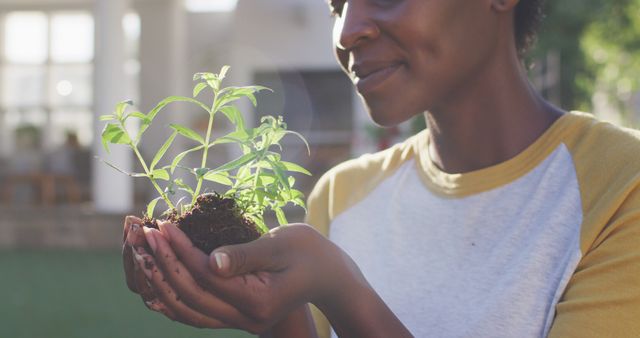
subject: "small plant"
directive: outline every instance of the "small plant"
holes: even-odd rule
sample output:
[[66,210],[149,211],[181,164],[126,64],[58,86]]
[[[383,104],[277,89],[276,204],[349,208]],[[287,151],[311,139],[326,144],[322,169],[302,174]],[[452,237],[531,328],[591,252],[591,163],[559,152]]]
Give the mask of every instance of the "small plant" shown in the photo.
[[[298,133],[289,130],[281,117],[266,116],[261,119],[261,124],[255,128],[247,128],[240,112],[234,104],[238,99],[247,98],[256,106],[255,92],[269,89],[261,86],[229,87],[223,88],[221,84],[230,67],[224,66],[219,74],[207,73],[198,73],[194,75],[195,86],[193,90],[193,97],[171,96],[161,101],[148,114],[126,111],[127,106],[132,105],[131,101],[122,102],[117,105],[113,114],[101,116],[100,120],[107,122],[102,133],[102,144],[108,153],[110,144],[119,144],[127,146],[133,151],[145,172],[139,173],[128,173],[105,161],[109,166],[132,177],[143,177],[149,180],[159,195],[147,205],[145,218],[151,225],[156,205],[162,200],[168,207],[162,214],[173,221],[189,223],[206,209],[218,210],[222,204],[231,214],[208,216],[207,222],[229,222],[228,217],[235,217],[237,222],[255,226],[259,235],[268,231],[264,221],[264,214],[267,209],[273,210],[281,226],[288,223],[282,208],[289,203],[305,208],[303,193],[293,188],[296,180],[287,172],[295,172],[311,175],[307,170],[299,165],[281,160],[281,139],[287,135],[295,135],[303,141],[309,150],[306,140]],[[141,138],[163,108],[173,102],[187,102],[197,105],[208,114],[207,132],[203,135],[183,125],[171,124],[171,133],[150,162],[144,159],[138,148]],[[236,144],[241,148],[242,156],[213,168],[208,167],[210,148],[222,144]],[[193,146],[177,155],[169,164],[159,166],[167,151],[179,135],[193,142]],[[220,112],[236,127],[232,133],[216,138],[212,135],[214,119]],[[224,193],[202,195],[204,181],[216,182],[228,187]],[[184,167],[181,163],[187,154],[201,152],[200,166],[195,168]],[[179,178],[173,179],[176,170],[186,170],[195,177],[195,186],[191,186]],[[209,106],[196,98],[207,88],[213,92],[213,102]],[[174,204],[171,200],[178,191],[185,191],[189,197],[187,202],[184,198]],[[139,127],[136,133],[129,133],[128,122],[133,119],[139,120]],[[210,252],[212,245],[202,244],[201,250]],[[191,238],[196,246],[205,240]],[[207,207],[203,203],[218,203],[213,208]]]

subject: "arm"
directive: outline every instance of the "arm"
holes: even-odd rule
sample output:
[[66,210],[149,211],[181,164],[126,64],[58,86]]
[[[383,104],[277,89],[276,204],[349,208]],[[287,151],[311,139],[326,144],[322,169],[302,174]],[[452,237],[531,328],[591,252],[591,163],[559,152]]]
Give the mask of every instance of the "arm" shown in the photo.
[[586,252],[556,308],[556,316],[549,333],[549,338],[572,337],[640,337],[640,297],[640,188],[637,188],[617,212],[612,221],[602,230]]
[[303,305],[303,306],[293,311],[280,321],[265,334],[261,335],[260,338],[283,338],[298,337],[302,338],[306,337],[311,338],[317,338],[315,327],[310,311],[307,305]]
[[374,290],[367,285],[361,285],[351,288],[345,288],[345,294],[339,299],[335,299],[332,303],[326,302],[319,302],[318,306],[327,317],[331,325],[339,337],[365,337],[369,338],[378,337],[382,338],[387,337],[413,337]]

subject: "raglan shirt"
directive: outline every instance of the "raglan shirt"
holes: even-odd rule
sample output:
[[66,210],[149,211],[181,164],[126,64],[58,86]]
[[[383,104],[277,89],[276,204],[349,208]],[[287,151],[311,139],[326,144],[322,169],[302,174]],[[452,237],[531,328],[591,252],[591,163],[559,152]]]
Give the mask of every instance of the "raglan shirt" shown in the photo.
[[[489,168],[462,174],[444,173],[430,160],[428,148],[429,136],[426,130],[387,150],[348,161],[332,169],[321,178],[309,197],[307,222],[327,236],[354,259],[371,285],[415,337],[640,337],[640,133],[602,122],[587,114],[572,111],[564,115],[530,146],[514,158]],[[313,309],[321,338],[335,336],[322,314]]]

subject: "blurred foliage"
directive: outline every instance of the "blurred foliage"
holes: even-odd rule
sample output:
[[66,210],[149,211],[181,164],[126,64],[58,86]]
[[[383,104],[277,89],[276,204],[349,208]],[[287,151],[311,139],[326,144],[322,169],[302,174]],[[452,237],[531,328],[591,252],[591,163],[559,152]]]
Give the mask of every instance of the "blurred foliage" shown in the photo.
[[594,92],[605,93],[611,104],[624,115],[629,113],[631,96],[640,89],[640,0],[548,0],[545,5],[546,17],[541,26],[538,43],[529,57],[533,60],[543,58],[548,51],[560,52],[561,62],[560,104],[568,109],[592,110],[592,99]]

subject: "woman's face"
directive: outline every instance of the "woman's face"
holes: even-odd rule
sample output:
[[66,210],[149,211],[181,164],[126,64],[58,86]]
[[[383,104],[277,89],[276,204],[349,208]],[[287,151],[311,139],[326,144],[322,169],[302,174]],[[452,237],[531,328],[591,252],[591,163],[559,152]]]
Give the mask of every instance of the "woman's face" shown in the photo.
[[339,63],[350,76],[364,100],[374,121],[382,126],[392,126],[407,120],[415,115],[428,110],[440,109],[460,98],[469,83],[489,61],[496,46],[497,22],[490,0],[329,0],[336,17],[334,32],[334,46]]

